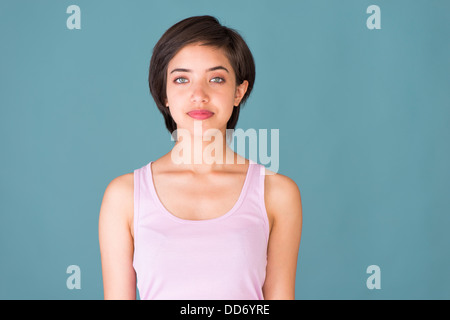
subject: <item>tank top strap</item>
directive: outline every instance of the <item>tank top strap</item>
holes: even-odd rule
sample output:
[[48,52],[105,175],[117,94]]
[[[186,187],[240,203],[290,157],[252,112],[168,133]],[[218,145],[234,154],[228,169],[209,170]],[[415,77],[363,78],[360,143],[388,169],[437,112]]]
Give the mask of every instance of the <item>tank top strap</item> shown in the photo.
[[153,183],[151,169],[151,163],[154,161],[150,161],[149,163],[145,165],[140,168],[134,170],[134,215],[133,222],[135,239],[137,239],[138,234],[139,230],[139,225],[141,220],[146,218],[150,215],[159,210],[157,203],[155,199],[153,187]]
[[269,224],[267,212],[264,199],[265,191],[265,166],[254,161],[250,159],[249,176],[248,175],[249,183],[246,189],[243,203],[241,207],[241,211],[245,211],[250,212],[257,217],[262,220],[265,230],[266,240],[268,239],[269,233]]
[[245,192],[244,196],[248,202],[248,198],[253,196],[255,201],[260,202],[263,196],[262,192],[264,191],[261,187],[264,182],[261,176],[262,165],[257,163],[250,159],[250,164],[248,170],[249,170],[247,174],[248,184],[243,192]]
[[136,239],[138,235],[140,215],[141,207],[142,207],[141,200],[144,201],[149,198],[146,195],[148,194],[147,185],[146,177],[147,179],[146,171],[148,164],[142,167],[134,170],[134,213],[133,217],[134,237]]

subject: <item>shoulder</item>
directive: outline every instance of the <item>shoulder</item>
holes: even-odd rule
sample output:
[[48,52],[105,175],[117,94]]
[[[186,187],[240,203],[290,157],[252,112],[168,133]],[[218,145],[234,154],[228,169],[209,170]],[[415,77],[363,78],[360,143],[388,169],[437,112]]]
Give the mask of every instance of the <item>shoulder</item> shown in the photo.
[[105,196],[111,197],[115,201],[121,201],[126,200],[125,198],[131,194],[133,194],[134,188],[134,173],[128,173],[123,175],[122,175],[115,178],[110,182],[106,188],[105,192]]
[[273,172],[267,169],[266,168],[265,175],[265,197],[264,197],[267,213],[273,225],[273,223],[280,219],[287,220],[301,220],[302,215],[301,196],[300,190],[296,182],[288,176]]
[[122,221],[126,221],[131,227],[131,222],[133,218],[134,196],[134,173],[128,173],[117,177],[110,181],[105,190],[101,207],[100,216],[109,220]]

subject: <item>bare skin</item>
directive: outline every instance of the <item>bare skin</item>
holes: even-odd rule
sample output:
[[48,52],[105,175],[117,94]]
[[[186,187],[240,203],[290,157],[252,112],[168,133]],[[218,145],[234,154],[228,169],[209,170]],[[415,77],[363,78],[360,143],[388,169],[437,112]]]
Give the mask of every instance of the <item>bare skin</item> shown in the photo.
[[[180,218],[190,220],[200,220],[216,218],[226,213],[234,206],[241,192],[250,162],[235,153],[230,153],[234,163],[218,164],[173,164],[172,151],[152,163],[153,181],[160,201],[169,212]],[[202,122],[204,129],[215,128],[221,131],[225,137],[226,124],[234,106],[238,105],[247,88],[245,80],[241,85],[237,85],[234,78],[234,73],[216,69],[214,73],[204,71],[216,66],[222,66],[230,72],[232,69],[224,53],[214,48],[192,45],[184,48],[169,63],[168,73],[177,68],[189,69],[189,72],[172,72],[175,78],[168,76],[167,97],[167,105],[178,127],[190,131],[194,139],[193,120],[185,113],[190,110],[204,108],[214,112],[214,116]],[[270,228],[266,275],[263,291],[264,299],[295,299],[295,279],[302,224],[302,211],[300,191],[295,182],[286,176],[266,170],[264,199]],[[99,218],[99,234],[105,299],[136,299],[136,276],[133,268],[134,236],[133,224],[134,204],[134,177],[132,172],[113,179],[105,190]],[[206,148],[209,142],[203,142],[202,151]],[[224,150],[228,147],[224,142]],[[243,163],[237,162],[238,157]]]

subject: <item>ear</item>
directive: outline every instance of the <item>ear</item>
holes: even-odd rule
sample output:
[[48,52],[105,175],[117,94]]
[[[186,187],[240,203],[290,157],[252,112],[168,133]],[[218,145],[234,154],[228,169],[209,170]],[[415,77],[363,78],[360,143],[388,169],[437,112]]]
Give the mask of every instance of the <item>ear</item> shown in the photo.
[[168,103],[168,99],[166,98],[165,97],[164,102],[165,106],[168,107],[169,107]]
[[246,80],[244,80],[241,84],[236,87],[235,94],[234,106],[237,107],[240,103],[247,90],[248,86],[248,81]]

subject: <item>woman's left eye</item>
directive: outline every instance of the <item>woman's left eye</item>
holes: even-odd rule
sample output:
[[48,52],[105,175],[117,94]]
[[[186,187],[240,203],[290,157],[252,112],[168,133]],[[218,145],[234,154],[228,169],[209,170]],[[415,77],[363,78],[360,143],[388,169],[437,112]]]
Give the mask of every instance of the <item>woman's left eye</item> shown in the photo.
[[223,78],[219,77],[216,77],[212,78],[213,83],[214,82],[221,83],[225,81]]
[[186,78],[178,77],[180,78],[176,78],[174,81],[177,83],[186,83],[187,81],[187,79]]

